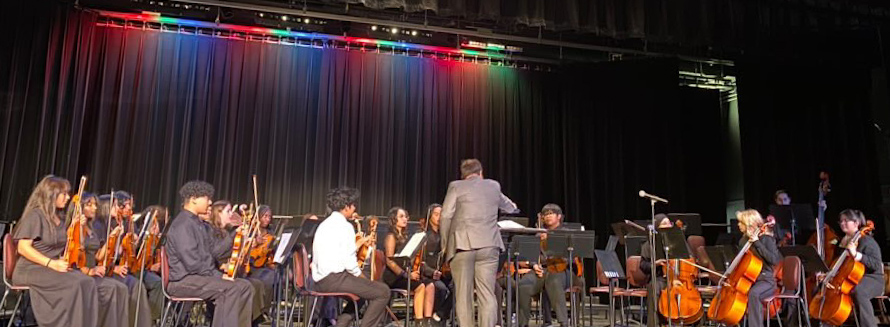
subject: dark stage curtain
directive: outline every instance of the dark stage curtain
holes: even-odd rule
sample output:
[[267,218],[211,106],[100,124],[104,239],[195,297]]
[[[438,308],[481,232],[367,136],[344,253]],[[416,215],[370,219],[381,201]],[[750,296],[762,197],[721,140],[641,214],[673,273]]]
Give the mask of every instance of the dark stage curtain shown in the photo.
[[[635,195],[640,188],[672,199],[670,206],[659,206],[659,212],[702,212],[706,221],[723,221],[722,131],[717,92],[679,88],[675,60],[660,60],[560,67],[548,72],[392,55],[283,45],[95,25],[96,15],[68,8],[51,8],[51,19],[26,23],[44,26],[13,37],[0,53],[8,77],[0,85],[4,109],[0,176],[3,219],[17,220],[31,187],[49,172],[75,180],[82,174],[90,175],[89,191],[106,192],[112,187],[135,193],[138,208],[157,203],[176,207],[178,186],[191,179],[204,179],[216,185],[218,200],[251,201],[250,174],[259,175],[260,200],[271,205],[277,214],[324,213],[324,195],[332,186],[355,185],[364,193],[358,207],[361,214],[383,214],[390,206],[405,206],[416,218],[432,202],[442,202],[449,181],[458,178],[459,160],[473,156],[482,160],[486,176],[501,181],[504,190],[532,217],[547,201],[563,205],[568,221],[582,222],[601,236],[609,234],[609,222],[649,217],[648,203]],[[21,15],[9,19],[25,20],[36,16]]]
[[839,233],[837,219],[840,211],[850,208],[862,210],[868,218],[876,221],[879,241],[883,239],[883,232],[887,222],[878,209],[881,202],[878,163],[875,153],[875,132],[870,106],[870,70],[853,64],[835,65],[826,63],[809,65],[802,63],[766,64],[762,62],[742,62],[739,66],[739,98],[745,190],[745,198],[748,206],[767,211],[775,190],[782,189],[788,191],[794,203],[817,203],[818,173],[822,170],[830,172],[832,189],[827,199],[829,207],[826,213],[826,220]]

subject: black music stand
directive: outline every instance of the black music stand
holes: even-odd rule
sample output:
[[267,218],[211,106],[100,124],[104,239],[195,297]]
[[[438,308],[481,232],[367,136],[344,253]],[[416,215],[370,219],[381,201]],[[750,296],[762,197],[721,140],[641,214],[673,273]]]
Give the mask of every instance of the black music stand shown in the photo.
[[[524,228],[506,228],[503,227],[499,228],[502,238],[507,239],[503,243],[505,244],[507,256],[506,261],[511,263],[514,251],[512,248],[513,239],[518,236],[523,235],[533,235],[547,231],[543,229],[533,228],[522,227]],[[505,324],[508,327],[514,327],[514,323],[512,315],[516,311],[513,311],[512,292],[507,292],[506,300],[507,306],[507,313],[505,317]],[[506,289],[511,289],[512,285],[512,278],[506,278]]]
[[814,247],[810,245],[795,245],[797,246],[780,247],[779,250],[783,256],[797,256],[800,260],[805,272],[805,275],[810,276],[813,274],[820,272],[827,272],[829,269],[819,255]]
[[[520,261],[536,262],[540,255],[541,245],[541,241],[539,237],[534,235],[517,235],[513,237],[511,247],[513,250],[513,257],[515,258],[511,263],[515,272],[512,277],[505,274],[506,278],[514,281],[514,289],[508,289],[508,293],[513,292],[517,301],[512,302],[512,308],[513,312],[518,312],[519,281],[520,277],[518,273]],[[512,323],[512,315],[509,316],[504,319],[511,319]]]
[[[559,256],[567,258],[569,273],[573,272],[574,257],[585,258],[594,258],[595,235],[594,231],[566,230],[550,230],[548,237],[548,252],[544,254]],[[577,311],[577,302],[573,295],[570,302],[573,314],[572,319],[572,326],[578,326]],[[573,291],[574,285],[574,278],[569,276],[569,289]]]
[[647,236],[647,232],[624,222],[617,222],[611,224],[611,228],[615,234],[619,239],[620,244],[624,245],[626,241],[625,242],[625,238],[629,236]]
[[691,257],[683,231],[676,227],[664,228],[658,230],[658,237],[656,241],[656,250],[655,259],[661,259],[687,258]]
[[610,315],[609,313],[610,320],[609,327],[615,327],[615,315],[613,311],[615,306],[614,293],[614,289],[619,279],[625,279],[626,276],[617,256],[617,255],[614,251],[594,250],[595,256],[599,261],[605,276],[610,280],[608,288],[609,293]]
[[[798,244],[797,240],[797,236],[801,234],[802,230],[815,230],[814,221],[815,220],[811,206],[807,204],[777,205],[773,204],[769,206],[770,215],[774,216],[781,230],[789,226],[792,237],[792,244]],[[777,237],[781,238],[781,234]]]
[[710,260],[714,267],[714,270],[721,273],[725,272],[726,268],[730,265],[735,256],[735,251],[733,247],[728,245],[719,245],[715,246],[705,246],[704,248]]
[[412,283],[411,275],[412,271],[413,261],[418,251],[420,251],[422,243],[426,240],[427,235],[423,232],[413,233],[409,239],[407,246],[414,242],[417,237],[420,240],[417,242],[415,247],[411,248],[409,252],[405,253],[405,249],[400,253],[396,253],[391,259],[407,273],[406,300],[406,327],[411,327],[412,305],[411,299]]

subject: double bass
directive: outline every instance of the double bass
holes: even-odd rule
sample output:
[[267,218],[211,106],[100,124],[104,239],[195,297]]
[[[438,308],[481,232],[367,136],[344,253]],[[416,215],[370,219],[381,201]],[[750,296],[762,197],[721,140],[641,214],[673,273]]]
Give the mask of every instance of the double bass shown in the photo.
[[63,260],[67,261],[69,268],[82,268],[86,267],[86,254],[84,244],[85,236],[84,231],[86,223],[79,218],[83,215],[82,203],[81,202],[87,179],[86,176],[82,176],[78,189],[78,192],[71,201],[74,205],[74,210],[72,216],[72,220],[67,230],[67,239],[66,248],[63,255]]
[[[852,311],[854,304],[853,299],[850,293],[861,280],[865,273],[865,266],[850,256],[848,251],[843,251],[831,269],[826,275],[820,291],[813,297],[809,304],[809,312],[810,316],[832,325],[839,326],[845,322]],[[859,232],[850,239],[850,244],[857,244],[860,238],[874,230],[874,225],[873,221],[867,221],[866,225],[861,228]]]
[[[710,320],[727,325],[738,325],[747,310],[748,294],[751,288],[760,274],[764,262],[749,250],[753,242],[750,238],[736,256],[717,285],[718,289],[706,314]],[[757,236],[762,235],[767,229],[774,225],[774,222],[767,222],[755,232]]]
[[[690,262],[691,258],[685,260],[679,259],[671,259],[667,261],[667,268],[665,269],[667,276],[667,283],[660,294],[658,302],[658,310],[660,314],[674,323],[687,324],[692,324],[698,321],[704,314],[701,295],[696,286],[695,282],[698,278],[699,269]],[[676,224],[678,228],[685,229],[682,222],[678,220]]]

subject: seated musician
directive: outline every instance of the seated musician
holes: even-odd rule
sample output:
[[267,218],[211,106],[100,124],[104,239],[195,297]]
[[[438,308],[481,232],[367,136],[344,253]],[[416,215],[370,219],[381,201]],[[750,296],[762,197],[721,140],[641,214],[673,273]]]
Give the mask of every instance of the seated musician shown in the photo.
[[[531,304],[531,298],[539,294],[543,291],[546,293],[545,301],[552,305],[556,312],[557,322],[562,326],[568,326],[565,289],[569,287],[569,278],[575,278],[574,285],[581,285],[581,281],[572,273],[567,270],[560,272],[552,272],[539,263],[531,263],[532,273],[525,274],[520,278],[518,299],[519,309],[519,320],[520,326],[528,326]],[[548,230],[563,230],[567,228],[562,224],[563,212],[559,206],[551,203],[544,206],[541,210],[540,215],[543,227]],[[545,325],[551,324],[550,310],[546,308],[543,312]],[[539,235],[543,242],[548,238],[547,233],[543,233]]]
[[[407,231],[409,216],[407,211],[400,207],[393,207],[389,211],[390,232],[386,235],[385,240],[386,269],[383,274],[383,280],[392,289],[408,289],[410,277],[410,283],[413,290],[413,306],[415,318],[421,326],[432,318],[435,288],[432,286],[433,280],[423,275],[421,271],[410,271],[401,266],[391,258],[403,250],[408,241]],[[413,257],[409,264],[413,264]]]
[[740,248],[750,240],[753,242],[750,248],[754,255],[763,260],[763,265],[759,276],[749,290],[746,317],[747,327],[754,327],[763,326],[764,318],[764,309],[763,300],[775,294],[776,287],[776,280],[774,276],[774,267],[782,262],[783,257],[778,250],[777,243],[772,233],[768,230],[758,237],[757,232],[764,224],[764,220],[756,210],[750,209],[737,213],[739,231],[744,234],[740,244]]
[[254,247],[251,251],[251,263],[252,267],[248,275],[248,279],[260,281],[263,289],[264,299],[261,300],[261,309],[264,311],[270,309],[273,301],[275,281],[277,275],[272,263],[272,254],[274,249],[270,249],[276,236],[268,230],[272,220],[272,212],[270,207],[266,205],[260,205],[256,212],[260,222],[259,232],[254,243]]
[[[361,271],[357,262],[355,231],[346,218],[351,216],[356,210],[356,203],[359,197],[359,190],[347,187],[341,187],[331,190],[326,197],[327,206],[334,212],[317,227],[313,243],[311,270],[315,291],[335,293],[340,292],[351,293],[368,302],[367,307],[361,320],[361,327],[376,327],[382,322],[390,296],[390,289],[383,283],[360,277]],[[350,304],[345,311],[337,318],[337,326],[342,327],[349,326],[359,310]],[[370,242],[370,237],[365,237],[362,241]]]
[[855,301],[858,318],[861,327],[878,327],[877,320],[870,300],[883,294],[884,286],[882,256],[880,247],[871,235],[862,235],[857,244],[849,242],[853,236],[859,232],[860,228],[865,226],[866,221],[862,211],[848,209],[841,212],[839,224],[845,235],[841,242],[841,246],[849,252],[849,256],[862,263],[865,267],[865,273],[859,284],[854,287],[851,293]]
[[[118,290],[123,298],[129,298],[128,302],[130,325],[138,318],[138,326],[151,326],[151,313],[148,301],[146,289],[139,284],[139,279],[131,275],[125,261],[120,257],[118,262],[112,262],[114,258],[105,259],[109,255],[114,256],[114,253],[120,251],[122,238],[125,224],[121,226],[113,223],[115,226],[109,235],[94,231],[92,226],[97,226],[99,221],[109,222],[109,218],[114,222],[123,214],[126,207],[125,202],[130,197],[115,195],[114,199],[109,195],[98,196],[95,206],[88,197],[83,213],[88,218],[88,226],[85,230],[84,244],[87,257],[87,266],[91,269],[87,274],[96,277],[98,286],[109,283],[111,279],[124,286],[122,290]],[[114,250],[109,250],[106,245],[108,237],[116,238]],[[113,271],[106,271],[108,262],[114,263]]]
[[[196,297],[211,301],[216,305],[211,326],[222,327],[248,326],[251,322],[251,308],[249,304],[255,293],[250,283],[243,279],[225,280],[219,269],[212,249],[227,246],[231,248],[233,239],[230,235],[220,242],[212,237],[210,227],[197,216],[207,213],[211,206],[214,189],[211,184],[201,181],[191,181],[182,186],[179,192],[183,203],[182,210],[172,222],[168,230],[165,247],[168,255],[169,265],[169,278],[168,291],[172,296],[183,297]],[[225,222],[232,218],[231,211],[222,215]]]
[[[160,270],[160,262],[157,255],[157,244],[154,249],[145,248],[143,251],[152,251],[152,262],[145,262],[145,273],[143,277],[143,282],[148,292],[149,305],[152,319],[156,320],[161,318],[165,299],[161,285]],[[150,224],[146,232],[159,238],[168,221],[168,211],[166,207],[158,205],[153,205],[143,209],[141,217],[146,220],[151,215],[155,216],[152,220],[147,222]]]
[[[650,243],[647,241],[642,244],[641,251],[640,271],[646,276],[647,286],[648,293],[655,295],[647,297],[648,307],[653,309],[647,311],[647,319],[657,319],[657,310],[656,302],[658,299],[661,291],[665,288],[667,281],[663,268],[666,263],[666,259],[659,259],[655,261],[656,267],[656,284],[653,288],[650,282],[653,271],[652,264],[652,257]],[[673,228],[674,224],[670,220],[668,216],[664,214],[658,214],[654,216],[657,229],[662,230]],[[692,251],[687,242],[687,250],[691,255]],[[680,283],[680,281],[673,281],[676,283]]]
[[447,319],[450,315],[453,308],[453,283],[450,272],[447,274],[443,273],[442,260],[440,259],[441,251],[441,236],[439,233],[439,225],[442,207],[441,204],[435,203],[429,206],[427,211],[428,213],[426,220],[428,225],[426,229],[427,237],[426,254],[424,264],[424,275],[433,280],[434,296],[434,307],[432,319],[436,322],[440,322],[442,318]]
[[[17,242],[18,259],[12,275],[12,283],[29,287],[31,306],[38,324],[42,326],[110,326],[126,324],[126,299],[118,296],[119,292],[107,292],[105,296],[100,296],[95,279],[86,275],[80,270],[71,269],[68,262],[64,257],[68,241],[66,224],[62,215],[70,199],[70,183],[65,179],[51,175],[43,178],[35,187],[30,196],[19,221],[12,232],[12,238]],[[116,281],[112,281],[116,289],[126,291],[126,287]],[[112,320],[104,312],[124,313]],[[100,315],[105,316],[100,321]]]
[[[242,224],[241,218],[238,213],[232,212],[232,219],[224,220],[226,214],[236,207],[226,200],[220,200],[214,202],[209,211],[209,215],[199,217],[209,225],[211,237],[217,246],[211,249],[212,254],[216,260],[215,264],[219,267],[221,271],[225,271],[232,253],[232,247],[231,242],[224,242],[228,238],[234,237],[236,231],[236,227]],[[251,312],[252,325],[256,326],[261,322],[262,318],[263,310],[271,306],[271,292],[267,293],[262,280],[249,277],[245,279],[250,282],[254,291],[252,301]],[[208,303],[209,309],[214,307],[212,303]]]

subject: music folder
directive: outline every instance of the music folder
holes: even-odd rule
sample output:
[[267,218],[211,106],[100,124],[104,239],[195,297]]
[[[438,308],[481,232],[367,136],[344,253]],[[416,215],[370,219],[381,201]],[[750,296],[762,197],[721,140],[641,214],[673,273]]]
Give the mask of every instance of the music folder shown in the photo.
[[796,245],[794,246],[780,247],[779,250],[783,256],[796,256],[800,259],[807,276],[808,276],[817,272],[827,272],[828,268],[825,263],[818,254],[815,248],[810,245]]

